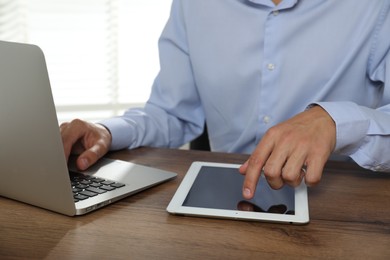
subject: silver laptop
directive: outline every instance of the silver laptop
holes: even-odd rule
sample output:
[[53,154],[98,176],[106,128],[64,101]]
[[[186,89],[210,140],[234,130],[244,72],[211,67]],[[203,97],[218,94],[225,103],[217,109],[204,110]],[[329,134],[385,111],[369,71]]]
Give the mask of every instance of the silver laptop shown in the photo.
[[[0,42],[0,195],[6,197],[70,216],[84,214],[99,208],[140,191],[174,178],[177,174],[118,160],[103,159],[96,165],[84,173],[70,173],[65,158],[45,61],[43,53],[37,46],[27,44]],[[75,179],[70,181],[71,175]]]

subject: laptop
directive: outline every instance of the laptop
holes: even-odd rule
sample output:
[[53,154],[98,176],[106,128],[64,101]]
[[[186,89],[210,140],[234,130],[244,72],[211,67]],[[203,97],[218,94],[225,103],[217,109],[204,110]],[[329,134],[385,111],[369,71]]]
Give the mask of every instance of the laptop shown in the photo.
[[[34,45],[0,41],[0,195],[12,199],[70,216],[80,215],[90,212],[133,194],[172,179],[176,177],[176,173],[165,171],[128,162],[104,158],[85,172],[80,173],[66,162],[47,70],[44,55],[40,48]],[[71,177],[76,177],[71,182]]]

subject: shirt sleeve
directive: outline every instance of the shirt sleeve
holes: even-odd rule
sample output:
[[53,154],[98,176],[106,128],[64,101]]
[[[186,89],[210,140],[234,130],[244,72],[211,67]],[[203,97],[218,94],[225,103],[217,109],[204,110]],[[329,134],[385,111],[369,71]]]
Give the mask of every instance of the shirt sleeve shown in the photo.
[[390,24],[389,15],[379,26],[375,34],[375,44],[373,45],[372,52],[367,71],[370,80],[378,83],[378,88],[382,88],[382,99],[380,104],[373,108],[363,107],[351,102],[318,102],[317,104],[323,107],[331,116],[336,124],[336,130],[337,138],[335,152],[341,154],[349,156],[362,167],[376,171],[390,172],[390,158],[389,154],[390,140],[390,35]]
[[104,120],[99,123],[105,126],[112,133],[112,143],[110,149],[115,150],[144,146],[167,147],[178,147],[190,141],[202,133],[204,125],[204,114],[194,81],[192,73],[185,27],[185,23],[181,1],[173,1],[170,16],[159,40],[160,70],[153,84],[151,94],[144,108],[133,108],[126,111],[122,116]]
[[390,111],[384,111],[385,107],[378,109],[372,109],[365,107],[359,106],[354,103],[348,102],[318,102],[317,104],[324,108],[334,120],[336,125],[336,144],[335,153],[349,156],[362,167],[376,171],[383,171],[390,172],[390,159],[386,151],[390,145]]

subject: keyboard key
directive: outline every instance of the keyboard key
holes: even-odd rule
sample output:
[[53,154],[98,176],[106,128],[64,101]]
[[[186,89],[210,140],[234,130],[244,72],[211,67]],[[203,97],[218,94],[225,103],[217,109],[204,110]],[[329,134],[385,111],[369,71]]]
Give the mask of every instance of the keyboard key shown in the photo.
[[114,183],[115,183],[115,182],[107,180],[106,180],[102,182],[100,182],[104,185],[110,185]]
[[111,186],[117,188],[119,188],[125,186],[125,184],[121,183],[114,183],[109,186]]
[[91,180],[94,182],[99,182],[100,183],[105,181],[106,180],[101,178],[95,177]]
[[103,185],[99,188],[101,189],[109,191],[115,190],[117,188],[107,185]]
[[73,197],[77,200],[84,200],[90,197],[81,194],[77,194]]
[[100,194],[107,192],[106,190],[101,189],[93,187],[88,187],[86,190],[94,192]]
[[89,197],[93,197],[99,194],[91,191],[85,190],[82,191],[78,194],[81,194]]
[[81,181],[80,180],[80,184],[84,185],[88,185],[91,184],[91,181],[86,179]]
[[89,185],[92,187],[98,188],[98,187],[102,186],[102,184],[98,182],[93,182]]
[[76,187],[72,187],[72,190],[74,194],[76,194],[81,191],[83,190]]
[[87,188],[88,186],[89,185],[79,184],[75,186],[77,188],[82,190]]

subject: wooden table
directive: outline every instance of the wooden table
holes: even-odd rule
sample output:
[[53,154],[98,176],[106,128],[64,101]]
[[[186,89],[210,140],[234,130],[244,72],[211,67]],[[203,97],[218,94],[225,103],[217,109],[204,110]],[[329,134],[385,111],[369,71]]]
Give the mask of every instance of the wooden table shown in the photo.
[[351,259],[390,259],[390,174],[370,172],[362,169],[351,163],[339,162],[328,162],[320,185],[309,189],[310,223],[302,226],[296,225],[238,221],[176,216],[168,214],[165,209],[190,165],[194,160],[234,163],[242,163],[248,156],[244,155],[202,152],[197,151],[146,148],[110,153],[109,157],[121,159],[176,172],[179,176],[174,180],[125,199],[93,213],[79,217],[69,217],[0,197],[0,259],[202,259],[295,259],[310,258]]

